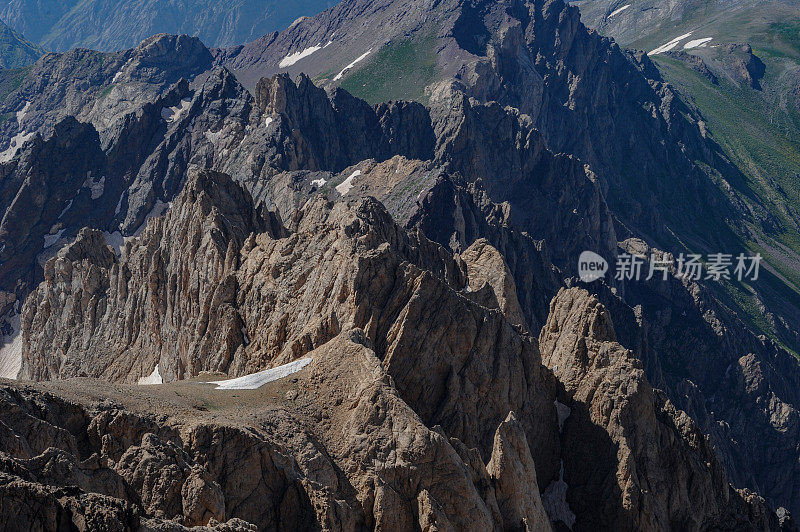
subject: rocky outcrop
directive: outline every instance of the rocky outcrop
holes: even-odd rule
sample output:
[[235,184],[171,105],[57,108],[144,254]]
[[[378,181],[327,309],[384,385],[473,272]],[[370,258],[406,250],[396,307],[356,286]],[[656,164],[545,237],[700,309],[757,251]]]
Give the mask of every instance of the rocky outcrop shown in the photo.
[[[180,530],[195,523],[221,530],[280,529],[286,526],[332,530],[374,529],[547,530],[565,514],[554,507],[552,485],[562,483],[561,503],[575,517],[574,528],[653,529],[777,529],[781,525],[759,497],[730,488],[708,442],[688,418],[648,384],[635,358],[614,342],[614,332],[604,308],[586,292],[573,289],[558,295],[542,337],[545,360],[561,383],[557,402],[548,381],[553,377],[533,360],[527,370],[529,400],[516,404],[523,417],[509,409],[489,434],[489,448],[469,442],[474,427],[456,437],[459,427],[445,407],[441,416],[426,414],[420,397],[445,405],[453,399],[436,400],[429,376],[437,374],[438,360],[431,350],[414,354],[414,366],[403,366],[397,350],[389,358],[374,350],[368,333],[349,328],[306,354],[310,364],[297,373],[253,391],[215,390],[208,384],[182,383],[151,387],[119,386],[87,379],[0,390],[0,408],[3,412],[0,491],[6,508],[28,525],[45,518],[74,520],[78,529],[91,529],[99,519],[114,519],[122,530]],[[484,398],[500,398],[496,390],[467,393],[481,381],[471,379],[470,362],[448,385],[459,385],[459,411],[480,420]],[[18,511],[21,491],[46,494],[36,515]],[[563,460],[561,475],[542,465],[553,451]],[[429,321],[428,334],[441,334],[443,326]],[[560,438],[544,439],[541,432],[561,430]],[[426,377],[410,390],[407,384],[413,375]],[[532,428],[531,415],[541,418]]]
[[[108,379],[133,381],[150,374],[157,364],[163,376],[169,380],[204,371],[226,370],[243,342],[242,321],[234,306],[236,285],[234,274],[240,248],[251,233],[269,230],[268,220],[257,215],[246,192],[222,174],[200,173],[189,184],[165,217],[152,221],[135,246],[126,245],[119,260],[106,245],[103,235],[97,231],[84,230],[73,244],[65,248],[46,264],[44,283],[22,311],[23,335],[29,334],[22,374],[29,378],[44,380],[60,376],[103,375]],[[76,321],[69,327],[57,317],[62,308],[69,308]],[[184,322],[194,324],[191,328],[182,326]]]
[[[569,487],[566,500],[577,516],[576,527],[585,527],[589,522],[620,530],[668,530],[672,529],[699,530],[716,527],[734,530],[755,517],[752,527],[765,530],[777,526],[776,518],[770,515],[763,500],[747,492],[738,492],[731,487],[708,439],[688,416],[674,407],[664,394],[650,386],[640,362],[632,353],[618,344],[610,315],[597,299],[583,289],[563,289],[551,304],[551,315],[542,331],[540,340],[544,364],[552,370],[563,387],[561,398],[571,411],[564,424],[562,438],[565,454],[563,479]],[[610,492],[619,506],[592,503]]]
[[366,159],[384,160],[396,155],[425,159],[432,158],[433,134],[427,110],[422,105],[411,102],[384,104],[375,109],[341,89],[335,89],[329,94],[314,85],[309,77],[301,75],[296,83],[286,74],[261,79],[256,88],[256,104],[268,118],[279,115],[286,135],[296,146],[294,150],[286,150],[278,165],[287,170],[328,170],[337,172]]
[[766,71],[766,67],[762,60],[754,54],[749,44],[737,43],[739,44],[730,44],[725,47],[727,54],[722,60],[727,72],[736,82],[757,90],[761,90],[761,81],[764,76]]
[[506,528],[546,531],[550,530],[550,520],[545,511],[539,496],[540,491],[537,480],[535,468],[525,435],[512,412],[497,430],[491,459],[486,469],[495,486],[495,495],[500,511],[506,516],[505,523]]
[[494,103],[477,104],[469,100],[465,94],[446,83],[436,88],[432,96],[431,111],[437,138],[436,161],[470,180],[479,180],[493,201],[507,202],[512,209],[514,226],[535,238],[549,241],[552,261],[569,273],[575,273],[575,257],[587,249],[594,249],[608,257],[616,256],[616,235],[610,214],[596,177],[590,169],[573,157],[554,154],[547,149],[541,135],[532,125],[530,117]]

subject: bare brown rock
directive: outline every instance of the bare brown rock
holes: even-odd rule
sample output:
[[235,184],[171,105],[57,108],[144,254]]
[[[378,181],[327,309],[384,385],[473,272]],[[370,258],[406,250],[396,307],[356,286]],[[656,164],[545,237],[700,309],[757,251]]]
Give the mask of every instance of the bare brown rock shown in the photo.
[[567,501],[577,516],[576,528],[591,522],[621,530],[668,530],[672,529],[701,530],[715,526],[725,528],[748,525],[765,531],[775,524],[765,512],[763,499],[750,497],[746,500],[730,486],[707,438],[684,412],[677,410],[661,391],[653,389],[647,381],[640,361],[618,344],[609,313],[596,298],[583,289],[563,289],[551,304],[551,315],[540,336],[544,364],[551,369],[563,386],[564,400],[572,409],[564,427],[564,480],[568,486]]
[[484,238],[474,242],[461,256],[467,266],[470,288],[474,293],[475,300],[490,308],[499,308],[512,324],[523,326],[526,322],[524,315],[517,298],[517,289],[513,276],[499,251],[493,247]]
[[535,467],[524,432],[513,413],[509,413],[508,417],[497,429],[491,460],[487,466],[487,471],[495,487],[495,496],[500,510],[504,517],[505,528],[532,531],[550,531],[550,520],[542,505]]

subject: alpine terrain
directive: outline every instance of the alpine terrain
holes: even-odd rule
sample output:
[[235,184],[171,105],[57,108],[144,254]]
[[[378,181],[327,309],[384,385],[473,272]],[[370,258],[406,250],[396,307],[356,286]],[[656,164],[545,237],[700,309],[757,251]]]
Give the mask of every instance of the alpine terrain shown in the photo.
[[[761,17],[749,27],[770,28],[785,56],[766,56],[763,42],[701,40],[729,29],[725,13],[749,8],[772,14],[780,2],[669,2],[659,5],[586,0],[576,7],[557,0],[345,0],[329,9],[254,37],[246,43],[178,25],[167,35],[144,23],[82,44],[112,50],[123,39],[145,37],[127,50],[96,51],[62,41],[31,65],[0,73],[0,530],[274,530],[791,531],[800,512],[800,276],[796,154],[793,29],[781,34]],[[65,6],[10,2],[3,16],[39,12],[54,25],[103,12],[93,1]],[[231,3],[214,12],[256,24],[271,9]],[[728,256],[728,274],[687,275],[687,256],[710,273]],[[738,257],[759,268],[734,271]],[[777,17],[789,25],[792,3]]]

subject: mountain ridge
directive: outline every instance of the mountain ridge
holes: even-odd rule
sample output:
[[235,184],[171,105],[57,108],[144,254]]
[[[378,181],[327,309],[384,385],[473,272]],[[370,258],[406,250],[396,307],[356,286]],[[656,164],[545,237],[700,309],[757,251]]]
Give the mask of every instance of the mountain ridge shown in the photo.
[[[315,383],[334,383],[317,402],[334,401],[333,410],[304,412],[315,421],[301,430],[328,432],[328,419],[361,419],[399,397],[401,418],[470,479],[463,484],[482,523],[540,522],[542,506],[551,521],[622,529],[720,526],[775,529],[790,522],[764,506],[796,508],[799,364],[777,341],[762,334],[713,283],[679,278],[674,265],[679,248],[662,225],[685,213],[728,232],[727,219],[747,220],[747,204],[716,185],[739,174],[706,134],[694,109],[683,103],[645,56],[627,53],[581,26],[576,9],[557,1],[437,3],[450,27],[439,32],[443,64],[453,76],[429,84],[425,102],[366,103],[338,85],[398,59],[375,50],[356,63],[370,44],[354,32],[325,48],[334,30],[380,19],[385,2],[371,2],[374,10],[328,25],[365,2],[350,1],[247,48],[211,50],[194,37],[158,35],[131,50],[107,54],[82,50],[46,55],[2,102],[18,119],[0,126],[6,162],[0,163],[1,250],[21,262],[0,271],[4,320],[0,357],[20,356],[24,377],[162,382],[161,386],[191,386],[186,380],[242,377],[340,350],[349,354],[341,363],[375,368],[385,386],[361,395],[369,379],[357,371],[358,402],[335,396],[335,381],[346,376],[309,362]],[[339,493],[341,474],[334,466],[321,482],[338,495],[298,492],[298,518],[337,523],[393,523],[401,527],[461,519],[441,492],[408,492],[400,503],[386,486],[415,476],[401,466],[391,483],[369,468]],[[578,282],[577,255],[590,247],[612,260],[621,252],[662,258],[671,264],[666,280]],[[257,79],[248,91],[243,66],[270,69],[320,43],[288,69],[341,54],[327,81],[283,72]],[[626,169],[603,160],[631,144],[643,164],[667,168],[626,186]],[[674,223],[674,238],[727,246],[733,239]],[[419,3],[388,13],[427,37]],[[140,447],[162,448],[138,432],[121,442],[135,470]],[[593,478],[577,441],[595,440],[600,477]],[[76,145],[87,153],[82,165],[63,173],[60,154]],[[330,435],[324,452],[350,465],[351,451]],[[655,447],[667,439],[666,460],[681,464],[680,475],[670,475]],[[317,500],[326,515],[306,513],[305,496]],[[209,477],[201,475],[203,493],[218,493]],[[177,469],[188,472],[200,458],[188,456]],[[171,501],[140,508],[148,518]],[[222,515],[217,494],[206,518]],[[55,191],[50,198],[35,194],[45,183]],[[102,453],[116,463],[120,455],[110,447]],[[647,139],[628,138],[632,130],[648,132]],[[150,429],[163,435],[171,430],[157,422]],[[768,308],[791,320],[790,309]],[[387,428],[381,416],[368,430]],[[204,465],[218,472],[218,456]],[[685,480],[703,477],[703,489]],[[222,498],[239,496],[227,485]],[[705,517],[693,522],[692,506]]]

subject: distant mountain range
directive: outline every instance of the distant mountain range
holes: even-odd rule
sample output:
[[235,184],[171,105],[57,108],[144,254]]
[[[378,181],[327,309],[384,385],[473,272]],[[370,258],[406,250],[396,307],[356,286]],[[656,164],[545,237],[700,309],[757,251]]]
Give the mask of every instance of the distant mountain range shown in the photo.
[[252,41],[270,32],[286,27],[299,17],[313,15],[335,4],[337,0],[298,0],[289,2],[278,0],[201,0],[197,1],[179,0],[69,0],[65,1],[45,0],[2,0],[0,4],[0,19],[16,31],[47,50],[62,51],[77,47],[111,51],[134,47],[146,38],[159,33],[186,34],[198,37],[209,46],[228,46]]
[[28,65],[32,63],[44,53],[41,48],[31,43],[12,29],[0,22],[0,68],[15,68]]

